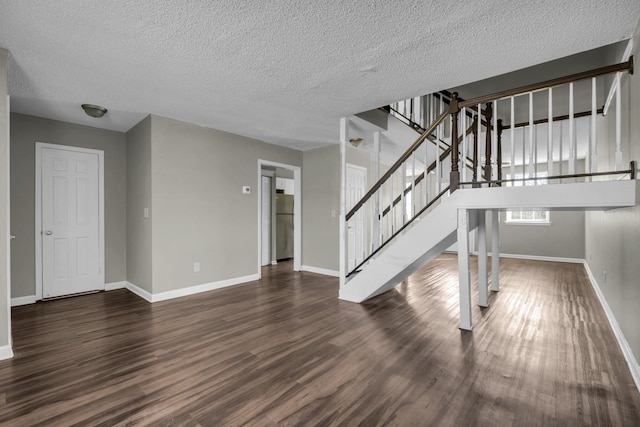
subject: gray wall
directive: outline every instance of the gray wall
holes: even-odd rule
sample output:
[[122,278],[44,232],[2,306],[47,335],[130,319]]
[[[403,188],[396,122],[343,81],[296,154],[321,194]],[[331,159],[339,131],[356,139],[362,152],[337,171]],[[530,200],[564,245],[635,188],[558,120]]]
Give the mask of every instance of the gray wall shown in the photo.
[[[584,259],[585,235],[584,231],[585,221],[585,213],[581,211],[550,211],[550,225],[529,225],[506,223],[506,212],[500,212],[500,252],[504,254]],[[578,160],[576,167],[576,173],[584,173],[585,160]],[[489,251],[491,247],[491,225],[487,228]],[[537,170],[543,172],[547,169],[547,164],[539,164]],[[563,162],[563,168],[564,174],[568,169],[568,162]],[[509,168],[504,168],[502,172],[505,176],[510,173]],[[522,173],[522,166],[514,168],[516,173]],[[554,171],[559,169],[558,162],[554,162]]]
[[[339,221],[340,199],[340,148],[337,144],[325,147],[303,152],[302,183],[303,192],[302,209],[302,224],[303,232],[302,255],[302,265],[339,271]],[[336,216],[332,218],[331,211],[336,211]]]
[[[153,294],[186,287],[256,274],[258,270],[258,158],[302,167],[302,152],[174,120],[152,116],[151,158],[152,162]],[[201,272],[193,273],[193,262],[201,263]],[[243,194],[241,188],[246,185],[251,186],[251,195]]]
[[[637,360],[640,360],[640,317],[639,313],[640,297],[640,205],[633,208],[587,213],[585,227],[586,237],[585,254],[589,266]],[[622,79],[622,109],[629,109],[629,117],[623,113],[622,141],[623,167],[627,169],[629,160],[640,160],[640,74],[636,72],[632,77],[624,73]],[[598,166],[600,170],[612,170],[614,166],[615,136],[615,102],[605,118],[599,123],[599,127],[604,126],[598,136]],[[637,59],[640,54],[640,26],[634,34],[634,55]]]
[[[585,221],[585,212],[559,211],[550,211],[550,225],[529,225],[505,224],[506,212],[500,212],[500,253],[507,254],[584,259],[584,253],[585,235],[584,231]],[[487,229],[489,249],[491,248],[491,225]]]
[[12,297],[17,297],[35,295],[35,236],[34,232],[35,216],[35,142],[41,142],[104,150],[105,204],[105,283],[124,281],[126,276],[126,154],[125,135],[122,133],[19,114],[11,114],[11,233],[17,237],[12,244],[12,258],[11,262],[12,280]]
[[[0,197],[0,233],[5,239],[8,238],[9,232],[7,228],[7,203],[9,203],[9,194],[7,194],[7,173],[10,165],[9,160],[5,154],[8,147],[7,133],[9,125],[9,112],[7,108],[6,100],[8,95],[7,86],[8,51],[0,48],[0,154]],[[10,344],[10,327],[9,323],[10,309],[10,292],[7,280],[8,259],[9,255],[5,243],[0,246],[0,347],[6,346]]]
[[[152,205],[151,160],[151,117],[148,116],[126,133],[127,169],[126,211],[127,215],[126,234],[127,260],[127,281],[151,293],[152,289],[152,220],[153,216]],[[144,208],[149,208],[149,218],[144,218]]]

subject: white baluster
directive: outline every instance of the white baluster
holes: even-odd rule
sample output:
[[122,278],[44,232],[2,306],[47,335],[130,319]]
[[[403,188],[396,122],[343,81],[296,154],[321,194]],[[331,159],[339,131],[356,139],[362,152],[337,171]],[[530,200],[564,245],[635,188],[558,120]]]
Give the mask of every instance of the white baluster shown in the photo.
[[515,110],[514,106],[515,102],[515,97],[512,96],[510,99],[510,113],[511,139],[510,143],[511,155],[510,176],[511,180],[515,178]]
[[493,163],[491,180],[498,180],[498,168],[502,166],[497,164],[499,163],[497,161],[498,157],[497,132],[497,120],[498,116],[497,105],[497,101],[493,101],[492,110],[493,108],[492,123],[492,130],[491,128],[492,136],[491,140],[492,148],[492,162]]
[[621,73],[617,72],[615,77],[616,105],[616,141],[615,164],[615,170],[617,171],[622,169],[621,135]]
[[[534,168],[534,144],[537,142],[534,139],[533,99],[533,94],[531,91],[529,94],[529,154],[528,177],[532,179],[535,175]],[[523,171],[524,174],[524,168]]]
[[466,161],[467,155],[467,138],[466,134],[467,124],[466,107],[461,110],[462,135],[463,136],[462,143],[462,154],[461,158],[462,172],[462,181],[467,183],[467,169],[466,165],[467,165]]
[[547,148],[547,172],[548,176],[553,176],[553,101],[552,88],[548,88],[548,125]]
[[576,169],[575,166],[576,159],[575,136],[575,130],[574,107],[574,86],[572,82],[569,85],[569,157],[568,174],[574,174]]
[[485,141],[487,139],[481,137],[482,119],[482,104],[478,103],[477,108],[478,113],[477,116],[478,120],[477,121],[477,136],[478,142],[477,140],[478,151],[477,156],[478,160],[477,171],[478,180],[479,182],[483,181],[482,166],[484,163],[483,156],[479,155],[482,153],[485,153],[480,144],[481,141]]
[[597,135],[596,131],[597,113],[597,81],[596,77],[592,77],[592,94],[591,117],[591,135],[589,155],[590,158],[589,173],[593,173],[597,172]]

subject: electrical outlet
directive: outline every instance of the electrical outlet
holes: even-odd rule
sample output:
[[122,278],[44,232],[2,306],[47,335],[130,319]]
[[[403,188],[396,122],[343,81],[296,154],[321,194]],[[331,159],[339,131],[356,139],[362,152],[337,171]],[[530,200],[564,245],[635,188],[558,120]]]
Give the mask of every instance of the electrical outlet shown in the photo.
[[194,262],[193,265],[193,271],[195,272],[199,272],[200,270],[200,263],[198,262]]
[[332,210],[331,211],[331,217],[334,218],[336,217],[336,210],[334,209]]
[[250,194],[251,192],[251,187],[249,186],[243,186],[242,189],[243,190],[243,194]]

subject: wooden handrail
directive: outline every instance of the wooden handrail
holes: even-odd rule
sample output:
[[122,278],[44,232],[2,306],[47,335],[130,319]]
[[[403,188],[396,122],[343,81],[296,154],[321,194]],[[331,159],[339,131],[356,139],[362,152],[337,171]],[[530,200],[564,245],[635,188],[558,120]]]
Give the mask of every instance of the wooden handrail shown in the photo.
[[436,119],[425,131],[400,157],[387,171],[356,204],[347,214],[345,218],[347,222],[382,185],[413,153],[449,114],[449,111],[443,111]]
[[[390,206],[383,210],[382,215],[383,216],[387,215],[389,211],[397,205],[401,200],[403,196],[398,196],[393,201]],[[447,145],[447,148],[441,153],[440,158],[440,162],[444,161],[448,157],[451,152],[451,147]],[[425,178],[425,171],[416,177],[414,182],[414,186],[418,184]],[[435,170],[437,166],[437,162],[433,161],[427,169],[426,174],[428,174],[434,170]],[[467,168],[473,170],[473,160],[467,156],[466,159],[467,163],[465,165]],[[473,125],[467,129],[466,133],[467,137],[473,130]],[[412,190],[409,186],[404,191],[405,197]],[[457,139],[462,142],[462,135]],[[470,166],[469,161],[471,164]]]
[[573,82],[622,71],[629,71],[630,74],[633,74],[633,56],[631,56],[628,61],[591,70],[541,82],[523,86],[516,88],[502,91],[458,103],[460,108],[469,107],[480,104],[525,93],[532,92]]
[[[572,117],[577,118],[589,116],[593,113],[590,111],[583,111],[585,112],[575,113]],[[569,114],[552,117],[553,122],[565,120],[569,118]],[[517,123],[513,126],[516,128],[530,126],[530,121],[523,122]],[[548,118],[541,119],[535,120],[534,119],[533,124],[535,125],[549,122]],[[597,109],[597,114],[603,114],[603,108]],[[510,124],[502,127],[503,130],[509,129],[511,128]]]
[[345,275],[348,277],[359,269],[363,265],[367,262],[374,256],[399,234],[409,225],[425,211],[441,198],[445,194],[449,191],[449,187],[444,188],[438,195],[425,206],[400,228],[394,233],[352,270]]

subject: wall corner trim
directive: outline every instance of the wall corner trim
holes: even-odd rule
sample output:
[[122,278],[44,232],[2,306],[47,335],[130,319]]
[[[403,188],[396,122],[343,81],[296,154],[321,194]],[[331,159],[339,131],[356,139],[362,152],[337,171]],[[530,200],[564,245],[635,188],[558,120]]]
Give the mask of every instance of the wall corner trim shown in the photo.
[[334,277],[340,277],[340,275],[339,271],[333,270],[317,267],[305,265],[302,265],[300,270],[303,271],[315,273]]
[[3,360],[13,358],[14,355],[11,346],[6,345],[8,346],[0,346],[0,360]]
[[36,303],[37,299],[36,295],[30,295],[28,296],[19,297],[13,298],[11,300],[11,307],[15,307],[19,306],[32,304]]
[[127,289],[138,296],[144,299],[148,302],[152,302],[152,294],[145,290],[139,287],[132,283],[127,281],[126,284],[126,289]]
[[640,392],[640,367],[622,331],[597,282],[586,260],[582,260],[588,276],[594,290],[603,308],[626,361],[638,391]]

